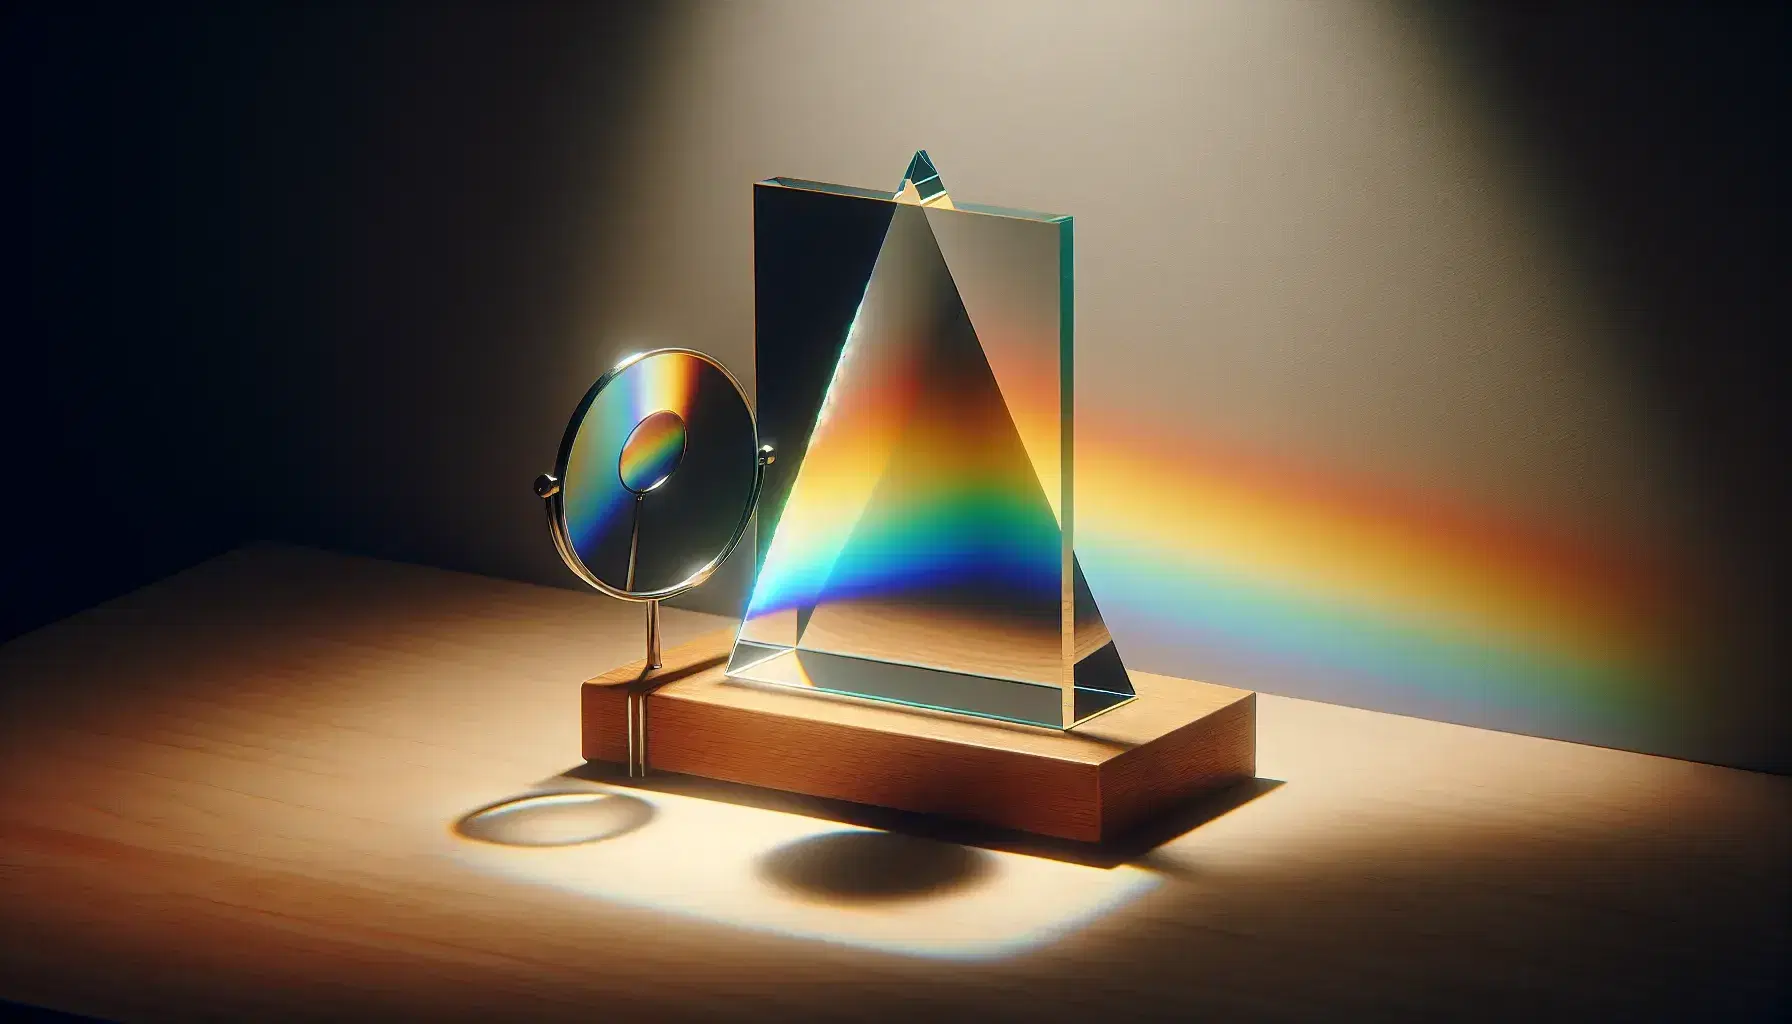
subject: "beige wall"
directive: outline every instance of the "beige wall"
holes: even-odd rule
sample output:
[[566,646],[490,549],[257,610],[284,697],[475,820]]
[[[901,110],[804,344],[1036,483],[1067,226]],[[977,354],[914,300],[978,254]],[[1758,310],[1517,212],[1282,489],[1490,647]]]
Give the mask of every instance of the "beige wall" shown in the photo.
[[626,203],[595,211],[627,256],[612,281],[593,283],[585,315],[591,336],[698,341],[751,371],[751,181],[777,174],[892,188],[912,148],[929,148],[955,195],[1076,215],[1080,399],[1094,415],[1113,411],[1430,481],[1443,480],[1483,501],[1639,530],[1673,525],[1671,474],[1650,455],[1652,439],[1610,321],[1585,290],[1523,165],[1415,24],[1370,4],[1202,3],[1111,6],[1031,3],[906,5],[900,18],[882,4],[731,4],[700,7],[666,33],[641,96],[645,113],[627,151]]
[[[313,507],[276,513],[291,536],[499,574],[563,583],[524,483],[549,462],[565,414],[592,376],[624,352],[662,343],[701,347],[752,379],[752,181],[777,174],[892,188],[913,149],[928,148],[954,196],[1076,216],[1079,460],[1136,454],[1126,500],[1097,494],[1079,512],[1087,571],[1132,665],[1311,697],[1732,763],[1784,763],[1784,732],[1762,598],[1742,591],[1662,388],[1638,354],[1628,297],[1589,267],[1574,197],[1444,22],[1375,3],[1238,3],[720,3],[671,8],[638,27],[554,25],[551,60],[514,62],[546,82],[496,125],[467,119],[437,160],[532,161],[533,173],[504,175],[508,247],[475,255],[492,274],[411,284],[412,294],[380,295],[379,258],[364,255],[342,278],[370,308],[385,300],[435,303],[449,339],[405,381],[437,402],[396,441],[370,429],[288,444],[294,475],[265,498]],[[342,384],[328,414],[300,399],[291,416],[375,423],[376,384]],[[691,600],[714,609],[736,606],[746,579],[738,563]],[[337,344],[336,364],[363,367],[386,342],[366,324],[362,340]],[[420,101],[378,97],[368,134],[376,138]],[[1374,637],[1380,646],[1345,668],[1330,657]],[[392,244],[388,264],[455,235]],[[1255,593],[1268,610],[1213,632]],[[381,217],[392,197],[371,191],[357,217]],[[462,66],[440,55],[417,59],[443,75]],[[489,198],[438,197],[441,211]],[[1209,573],[1196,594],[1182,567]]]

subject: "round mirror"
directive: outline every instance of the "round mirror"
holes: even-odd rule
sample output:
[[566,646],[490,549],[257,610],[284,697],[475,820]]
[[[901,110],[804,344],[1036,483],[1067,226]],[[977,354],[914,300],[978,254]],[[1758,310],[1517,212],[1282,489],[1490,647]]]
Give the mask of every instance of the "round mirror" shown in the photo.
[[699,584],[721,564],[742,536],[758,495],[762,470],[754,420],[742,389],[729,372],[709,356],[687,349],[662,349],[630,357],[599,379],[579,403],[564,434],[553,472],[537,480],[537,493],[547,499],[550,526],[563,559],[585,582],[610,595],[632,600],[658,600]]

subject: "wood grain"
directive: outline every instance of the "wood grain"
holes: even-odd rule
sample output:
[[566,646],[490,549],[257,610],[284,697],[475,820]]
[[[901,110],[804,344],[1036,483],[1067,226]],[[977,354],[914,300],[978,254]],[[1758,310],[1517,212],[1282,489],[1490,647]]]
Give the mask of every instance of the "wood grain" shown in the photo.
[[[651,855],[624,863],[619,842],[555,850],[514,850],[457,838],[454,824],[473,809],[545,787],[624,791],[580,777],[580,681],[639,655],[639,609],[595,596],[289,548],[263,547],[238,552],[0,647],[0,997],[117,1020],[279,1020],[1142,1019],[1759,1020],[1786,1006],[1792,780],[1261,695],[1257,697],[1258,773],[1283,784],[1111,871],[918,839],[892,848],[924,867],[971,865],[954,886],[871,902],[760,883],[765,854],[749,833],[800,837],[777,856],[880,834],[843,831],[820,801],[788,796],[777,810],[741,804],[738,791],[692,779],[632,840]],[[1021,950],[960,960],[864,943],[855,931],[914,915],[916,943],[982,925],[989,913],[1049,908],[1058,887],[1002,888],[1046,866],[1080,887],[1146,877],[1144,895],[1107,901]],[[667,644],[683,643],[725,623],[669,608]],[[693,912],[639,897],[659,856],[668,893],[684,885]],[[856,864],[864,894],[902,867],[891,855]],[[660,840],[682,815],[695,826],[689,847]],[[548,870],[555,856],[591,865],[589,878]],[[731,918],[702,912],[733,900]]]
[[1035,728],[731,680],[722,671],[735,633],[726,628],[665,653],[664,668],[651,674],[640,661],[590,680],[584,685],[583,752],[588,761],[623,760],[624,691],[648,689],[649,765],[659,770],[943,816],[1086,842],[1099,843],[1199,793],[1246,781],[1255,775],[1254,695],[1247,691],[1137,672],[1138,698],[1068,731]]

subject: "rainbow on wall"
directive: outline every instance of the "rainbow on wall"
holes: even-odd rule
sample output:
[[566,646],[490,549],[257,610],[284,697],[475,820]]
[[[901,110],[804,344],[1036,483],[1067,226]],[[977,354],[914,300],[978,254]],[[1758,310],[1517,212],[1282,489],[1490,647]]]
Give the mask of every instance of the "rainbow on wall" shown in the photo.
[[1557,527],[1496,515],[1443,493],[1386,481],[1365,481],[1268,455],[1210,445],[1109,416],[1079,424],[1079,547],[1086,570],[1101,586],[1110,624],[1139,667],[1272,692],[1304,694],[1338,702],[1406,709],[1449,720],[1612,742],[1672,727],[1674,683],[1698,648],[1682,573],[1650,556]]

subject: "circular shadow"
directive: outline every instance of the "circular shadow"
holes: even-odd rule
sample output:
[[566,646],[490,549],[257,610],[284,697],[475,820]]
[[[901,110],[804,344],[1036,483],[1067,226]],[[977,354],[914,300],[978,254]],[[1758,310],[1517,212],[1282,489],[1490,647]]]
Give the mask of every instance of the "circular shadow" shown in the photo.
[[844,831],[812,837],[781,846],[765,856],[759,866],[761,877],[795,895],[826,902],[856,904],[889,902],[931,896],[966,888],[991,874],[995,863],[988,853],[954,844],[884,832]]
[[456,822],[454,832],[467,839],[509,846],[548,847],[576,845],[615,838],[642,827],[654,818],[654,808],[643,800],[623,794],[599,792],[564,792],[528,795],[496,803],[469,813]]

